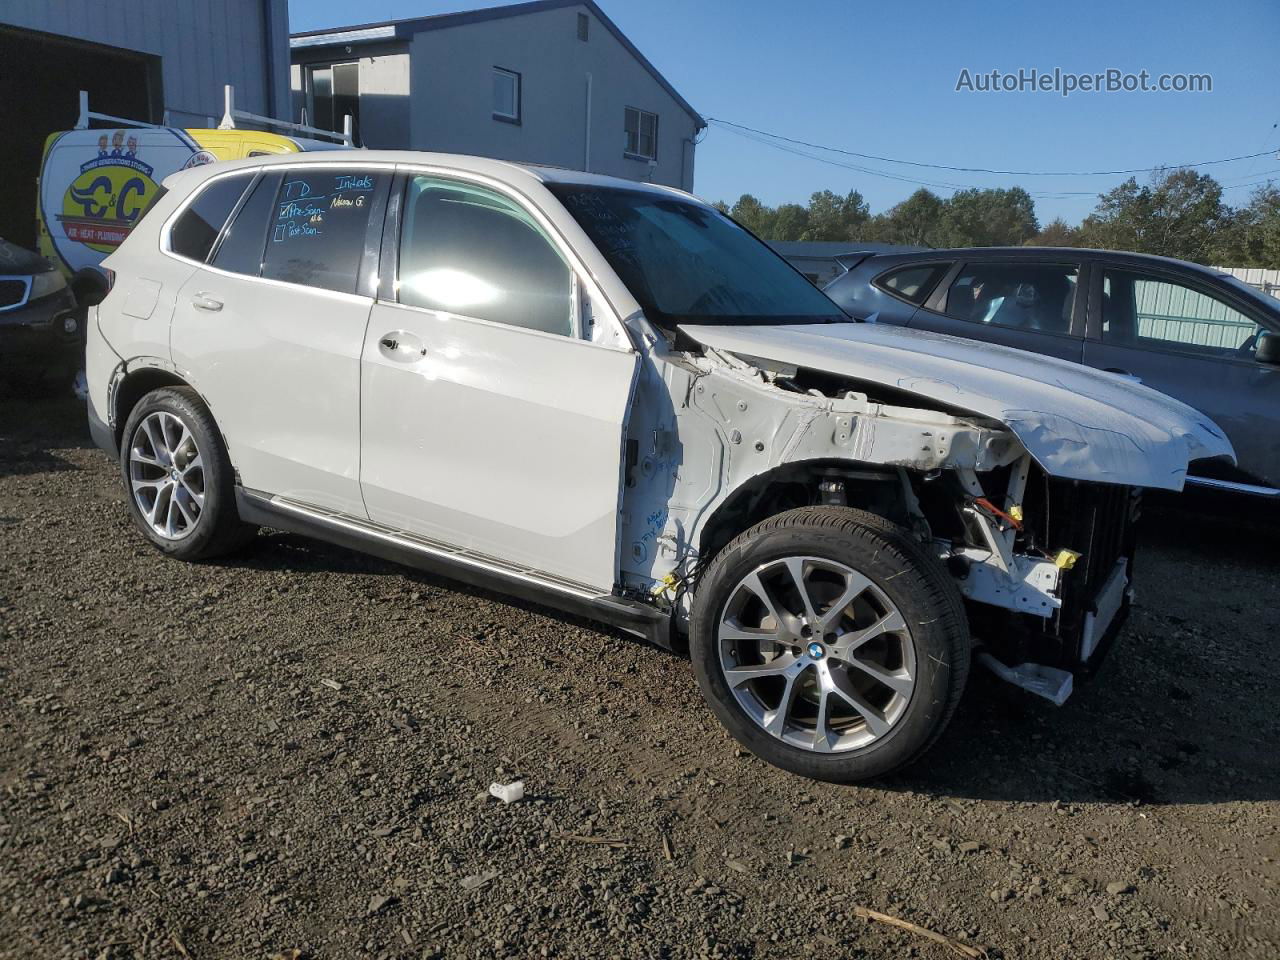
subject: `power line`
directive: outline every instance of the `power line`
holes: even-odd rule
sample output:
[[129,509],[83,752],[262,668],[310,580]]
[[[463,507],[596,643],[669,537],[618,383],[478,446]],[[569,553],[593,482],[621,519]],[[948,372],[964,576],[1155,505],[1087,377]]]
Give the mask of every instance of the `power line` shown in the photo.
[[709,117],[706,121],[725,128],[733,128],[737,131],[745,131],[774,140],[818,150],[871,160],[953,172],[979,173],[1012,176],[1113,176],[1146,173],[1164,169],[1215,165],[1228,163],[1271,155],[1274,151],[1269,150],[1227,158],[1179,164],[1162,164],[1154,167],[1093,171],[1041,171],[1009,170],[928,163],[863,153],[809,142],[783,136],[726,120]]
[[[979,185],[919,179],[820,156],[767,139],[767,135],[759,136],[738,129],[726,127],[727,131],[744,138],[782,151],[831,165],[869,175],[912,184],[950,190],[983,189]],[[1092,197],[1097,195],[1097,191],[1043,191],[1028,194],[1037,199],[1066,199],[1072,197]]]

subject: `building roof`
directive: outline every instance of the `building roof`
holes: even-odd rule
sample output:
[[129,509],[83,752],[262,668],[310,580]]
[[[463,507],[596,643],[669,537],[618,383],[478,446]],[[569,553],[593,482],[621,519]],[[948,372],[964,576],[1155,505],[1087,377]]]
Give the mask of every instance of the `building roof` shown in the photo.
[[675,89],[593,0],[533,0],[527,2],[482,9],[316,30],[291,34],[289,46],[293,49],[343,44],[347,45],[407,38],[416,33],[532,14],[561,8],[581,6],[590,11],[631,55],[647,70],[667,93],[693,118],[699,129],[706,128],[706,121]]

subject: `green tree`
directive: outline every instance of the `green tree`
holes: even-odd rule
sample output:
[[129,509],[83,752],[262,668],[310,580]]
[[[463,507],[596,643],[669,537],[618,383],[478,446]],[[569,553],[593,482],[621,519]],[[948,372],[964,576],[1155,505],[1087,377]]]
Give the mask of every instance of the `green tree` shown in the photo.
[[743,194],[730,210],[730,214],[734,219],[760,237],[768,239],[771,235],[775,213],[773,209],[766,206],[752,194]]
[[808,225],[801,239],[812,241],[843,241],[856,239],[865,228],[870,218],[869,207],[859,191],[851,190],[843,197],[829,190],[812,193],[808,207]]
[[1060,216],[1043,227],[1036,235],[1025,241],[1025,245],[1055,247],[1078,247],[1084,245],[1081,237],[1079,228],[1067,224]]
[[1007,189],[982,189],[974,188],[957,191],[945,204],[942,228],[944,243],[949,246],[1004,246],[1021,245],[1039,232],[1034,202],[1028,193],[1020,186]]
[[773,220],[770,234],[764,235],[766,239],[776,241],[795,241],[803,239],[809,226],[809,212],[807,208],[798,204],[791,203],[779,205],[774,212]]
[[1246,205],[1233,210],[1226,216],[1214,243],[1211,256],[1216,265],[1273,268],[1280,268],[1280,189],[1269,183],[1254,191]]
[[868,225],[866,239],[884,243],[907,245],[934,246],[944,246],[944,227],[945,201],[927,189],[921,188],[905,200],[885,212],[874,217]]
[[1213,177],[1184,168],[1154,172],[1148,185],[1140,186],[1133,177],[1100,197],[1097,207],[1081,226],[1081,233],[1088,246],[1162,255],[1198,262],[1212,260],[1217,232],[1229,223],[1228,210],[1221,202],[1221,187]]

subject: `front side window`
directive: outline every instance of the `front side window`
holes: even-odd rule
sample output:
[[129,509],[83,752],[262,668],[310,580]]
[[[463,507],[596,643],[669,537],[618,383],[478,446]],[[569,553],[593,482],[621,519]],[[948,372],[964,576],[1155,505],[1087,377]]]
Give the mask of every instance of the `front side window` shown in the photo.
[[656,114],[626,106],[624,113],[625,145],[624,150],[627,155],[645,159],[657,159],[657,126],[658,118]]
[[262,266],[262,277],[346,293],[355,293],[375,192],[385,173],[362,170],[326,169],[298,169],[286,171],[276,196]]
[[1103,340],[1108,343],[1135,346],[1160,347],[1207,355],[1231,356],[1251,348],[1261,327],[1249,317],[1218,298],[1177,282],[1135,272],[1109,269],[1104,272],[1103,303]]
[[520,74],[509,70],[495,67],[493,71],[493,117],[502,121],[520,122],[521,84]]
[[450,180],[419,176],[409,183],[404,208],[398,267],[398,299],[400,303],[565,336],[573,335],[575,316],[575,285],[571,269],[528,212],[500,194],[481,187]]
[[254,171],[218,179],[205,186],[174,223],[170,232],[169,247],[172,252],[203,263],[209,255],[223,227],[249,183],[254,179]]
[[1070,333],[1079,271],[1075,264],[1023,263],[984,263],[970,264],[963,268],[948,290],[945,313],[957,319],[1017,329],[1066,335]]
[[669,326],[680,323],[738,324],[763,323],[813,323],[847,319],[834,303],[766,245],[712,207],[652,191],[553,183],[548,185],[601,252],[653,322]]
[[948,264],[926,264],[899,268],[877,278],[875,284],[907,302],[918,305],[925,300],[948,267]]

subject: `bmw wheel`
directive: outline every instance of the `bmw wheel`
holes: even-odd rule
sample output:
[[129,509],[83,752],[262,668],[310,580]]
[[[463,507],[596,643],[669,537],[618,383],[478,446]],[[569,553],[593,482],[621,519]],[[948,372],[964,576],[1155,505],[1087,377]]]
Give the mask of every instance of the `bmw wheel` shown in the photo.
[[697,586],[691,620],[691,655],[700,686],[718,717],[738,741],[768,762],[808,777],[851,783],[885,774],[918,758],[942,732],[962,693],[969,666],[969,637],[960,596],[941,564],[900,528],[875,515],[847,508],[817,507],[788,511],[751,528],[725,547]]
[[207,407],[192,389],[168,386],[146,394],[131,411],[122,436],[120,464],[131,515],[145,536],[162,552],[185,560],[200,560],[224,554],[248,542],[257,529],[241,522],[235,509],[233,473],[224,444]]

